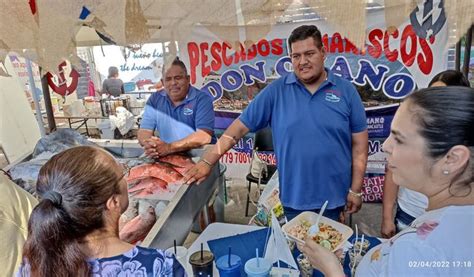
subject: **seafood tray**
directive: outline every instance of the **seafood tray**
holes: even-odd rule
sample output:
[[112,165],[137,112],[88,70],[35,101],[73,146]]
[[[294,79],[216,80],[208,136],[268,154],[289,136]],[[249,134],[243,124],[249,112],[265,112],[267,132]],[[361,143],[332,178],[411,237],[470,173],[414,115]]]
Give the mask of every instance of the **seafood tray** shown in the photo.
[[[219,174],[219,166],[217,163],[212,170],[210,176],[199,185],[182,185],[174,194],[150,231],[141,244],[142,246],[166,249],[172,246],[175,239],[178,245],[182,245],[191,230],[194,220],[209,201],[215,190],[218,186]],[[123,140],[92,140],[98,145],[117,153],[118,148],[122,152],[127,154],[134,153],[138,154],[137,159],[131,158],[129,154],[127,159],[132,163],[140,159],[138,157],[143,152],[141,147],[137,141]],[[205,150],[205,149],[196,149],[189,152],[194,160],[198,160]]]

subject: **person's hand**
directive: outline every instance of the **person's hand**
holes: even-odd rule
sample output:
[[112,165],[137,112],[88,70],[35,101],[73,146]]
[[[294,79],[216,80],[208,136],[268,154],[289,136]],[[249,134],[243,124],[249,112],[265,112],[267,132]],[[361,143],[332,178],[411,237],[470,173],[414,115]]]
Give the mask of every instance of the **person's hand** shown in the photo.
[[381,232],[382,237],[388,239],[392,237],[396,234],[396,227],[394,221],[390,219],[391,220],[385,220],[385,219],[382,221]]
[[166,156],[172,153],[173,153],[173,151],[171,145],[171,144],[161,141],[161,142],[157,144],[155,148],[156,152],[160,158],[161,157]]
[[198,185],[209,176],[210,173],[212,168],[211,166],[202,161],[200,161],[195,165],[191,168],[186,171],[183,175],[184,176],[183,180],[184,184],[191,184],[195,182]]
[[297,246],[300,251],[305,255],[313,267],[321,271],[326,276],[344,276],[343,268],[337,256],[329,250],[316,243],[314,240],[309,237],[305,241],[304,245],[298,243]]
[[341,211],[339,217],[339,222],[343,223],[344,225],[346,221],[346,215],[345,211]]
[[357,196],[351,193],[348,193],[347,198],[347,202],[345,210],[348,214],[356,213],[361,209],[362,203],[362,197]]
[[145,151],[145,155],[150,158],[158,158],[160,155],[157,148],[158,145],[167,144],[164,142],[156,137],[152,137],[147,139],[143,142],[143,146]]

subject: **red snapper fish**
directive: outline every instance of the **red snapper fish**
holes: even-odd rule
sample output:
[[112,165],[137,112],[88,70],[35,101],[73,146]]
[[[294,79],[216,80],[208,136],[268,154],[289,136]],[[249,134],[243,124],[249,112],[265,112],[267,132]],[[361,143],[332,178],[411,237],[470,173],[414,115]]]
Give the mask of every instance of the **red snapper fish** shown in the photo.
[[177,168],[183,168],[188,169],[194,166],[195,164],[191,158],[187,156],[177,154],[171,155],[170,155],[158,158],[160,162],[162,162],[167,163],[171,165],[177,170],[179,169]]
[[154,208],[151,205],[146,211],[146,212],[137,216],[127,223],[123,227],[119,232],[120,239],[129,243],[134,244],[143,240],[151,229],[157,220]]
[[162,194],[168,192],[168,184],[164,181],[160,179],[149,177],[149,178],[142,179],[138,185],[130,189],[129,188],[129,193],[132,193],[134,197],[140,197],[158,194]]
[[163,180],[168,183],[179,183],[183,176],[178,172],[172,168],[158,163],[152,164],[145,164],[133,167],[130,171],[127,181],[130,183],[140,179],[144,179],[148,177],[152,177]]

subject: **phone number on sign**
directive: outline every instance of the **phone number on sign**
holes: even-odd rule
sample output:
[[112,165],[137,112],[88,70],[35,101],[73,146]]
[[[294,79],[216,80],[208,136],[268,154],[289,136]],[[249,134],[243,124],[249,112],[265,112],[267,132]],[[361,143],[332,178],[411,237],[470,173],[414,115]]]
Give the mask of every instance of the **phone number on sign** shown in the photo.
[[[230,163],[239,164],[243,164],[250,163],[251,161],[251,155],[250,153],[240,152],[227,152],[221,157],[220,162],[228,164]],[[276,163],[276,159],[274,153],[257,153],[258,157],[262,160],[269,164],[275,165]]]
[[230,164],[234,163],[235,164],[243,164],[250,163],[251,159],[251,155],[249,153],[239,152],[227,152],[221,157],[220,162],[228,164],[230,163]]
[[421,267],[430,268],[441,268],[460,267],[468,267],[468,268],[472,267],[472,262],[470,261],[409,261],[408,264],[409,267],[418,268],[423,268]]

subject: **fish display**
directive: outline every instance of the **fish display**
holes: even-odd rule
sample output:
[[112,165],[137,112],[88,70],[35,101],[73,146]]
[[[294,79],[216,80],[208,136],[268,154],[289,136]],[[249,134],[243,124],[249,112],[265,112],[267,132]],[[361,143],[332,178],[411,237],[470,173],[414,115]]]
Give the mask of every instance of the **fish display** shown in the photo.
[[135,244],[143,240],[151,229],[157,220],[154,207],[149,206],[145,213],[139,215],[134,218],[127,223],[123,227],[119,232],[119,236],[121,240],[125,241],[132,244]]
[[137,197],[141,197],[150,195],[154,195],[162,193],[167,193],[168,183],[163,180],[157,178],[149,177],[144,179],[143,179],[135,186],[129,189],[129,193],[133,195],[131,196]]
[[159,163],[154,163],[152,164],[145,164],[133,167],[130,171],[130,173],[127,179],[128,183],[141,179],[146,179],[144,178],[152,177],[163,180],[168,183],[180,183],[183,176],[173,168]]
[[139,214],[138,211],[138,200],[133,198],[130,198],[129,200],[129,204],[127,209],[121,216],[119,220],[119,230],[121,230],[125,225]]
[[162,162],[167,163],[173,166],[175,170],[179,172],[187,170],[194,166],[195,164],[192,159],[188,156],[177,154],[173,154],[175,155],[170,155],[162,157],[159,158],[159,162]]

